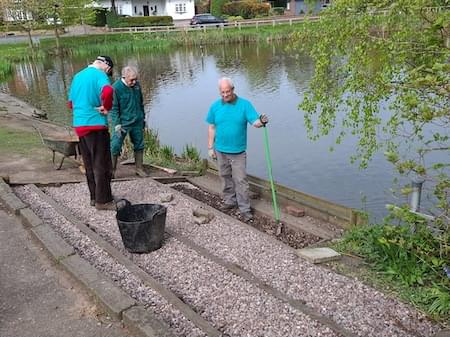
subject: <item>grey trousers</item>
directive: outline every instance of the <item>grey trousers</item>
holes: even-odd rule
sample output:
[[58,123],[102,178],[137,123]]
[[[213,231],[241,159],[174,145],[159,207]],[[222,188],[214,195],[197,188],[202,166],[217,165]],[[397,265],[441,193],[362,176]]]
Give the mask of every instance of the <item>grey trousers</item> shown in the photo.
[[229,154],[216,151],[219,169],[219,175],[222,179],[223,183],[223,197],[225,204],[233,205],[237,204],[241,213],[250,212],[249,186],[246,173],[246,152],[238,154]]

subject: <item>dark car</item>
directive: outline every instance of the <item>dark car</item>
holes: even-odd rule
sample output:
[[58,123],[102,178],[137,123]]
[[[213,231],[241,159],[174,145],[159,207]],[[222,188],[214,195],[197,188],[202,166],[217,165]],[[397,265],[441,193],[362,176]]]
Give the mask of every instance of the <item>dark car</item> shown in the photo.
[[191,25],[197,25],[216,24],[223,24],[227,22],[225,19],[214,16],[208,13],[204,13],[206,14],[198,14],[193,17],[190,22]]

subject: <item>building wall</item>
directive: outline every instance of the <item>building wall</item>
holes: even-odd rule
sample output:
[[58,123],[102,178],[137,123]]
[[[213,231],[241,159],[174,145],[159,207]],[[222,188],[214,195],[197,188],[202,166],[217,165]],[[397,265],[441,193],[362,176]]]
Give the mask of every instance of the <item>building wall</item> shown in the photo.
[[[118,14],[122,15],[137,16],[149,16],[156,15],[160,16],[164,15],[171,16],[175,20],[188,19],[192,18],[195,14],[194,0],[141,0],[135,0],[137,1],[130,0],[120,1],[116,0],[115,2]],[[101,7],[110,8],[112,2],[108,1],[97,1]]]
[[[295,15],[302,15],[308,13],[309,9],[310,10],[304,0],[296,0],[295,9]],[[315,5],[312,11],[313,15],[315,13],[317,13],[321,10],[322,6],[325,1],[319,0],[317,1],[316,1]]]

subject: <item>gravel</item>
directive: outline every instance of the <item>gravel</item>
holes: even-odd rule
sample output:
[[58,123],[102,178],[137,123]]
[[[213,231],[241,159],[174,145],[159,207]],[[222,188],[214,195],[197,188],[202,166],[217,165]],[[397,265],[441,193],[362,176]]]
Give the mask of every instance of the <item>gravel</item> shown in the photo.
[[[196,225],[191,211],[200,205],[171,189],[150,179],[136,181],[113,183],[114,194],[128,199],[133,203],[160,203],[160,195],[174,193],[174,199],[164,205],[168,206],[166,228],[189,239],[228,262],[237,264],[274,288],[306,303],[317,311],[360,336],[431,336],[439,329],[412,308],[369,287],[357,280],[346,277],[298,258],[292,249],[257,231],[218,212],[209,224]],[[89,206],[89,196],[86,184],[71,184],[56,188],[45,188],[46,192],[62,205],[66,205],[75,216],[88,223],[90,227],[181,298],[226,335],[239,336],[338,336],[335,332],[306,316],[302,313],[207,259],[173,238],[168,238],[161,249],[149,254],[130,254],[124,250],[113,212],[109,211],[100,212]],[[31,205],[38,215],[53,226],[57,232],[98,269],[107,273],[139,302],[145,303],[171,325],[179,336],[193,336],[184,317],[176,316],[158,295],[146,288],[132,275],[92,243],[63,218],[54,212],[25,187],[15,189],[20,197]]]

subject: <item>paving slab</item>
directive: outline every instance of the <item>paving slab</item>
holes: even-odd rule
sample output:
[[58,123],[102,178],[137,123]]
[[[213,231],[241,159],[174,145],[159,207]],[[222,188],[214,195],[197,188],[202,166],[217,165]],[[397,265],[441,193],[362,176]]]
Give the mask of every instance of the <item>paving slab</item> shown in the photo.
[[327,262],[339,259],[341,255],[337,252],[330,248],[326,247],[319,247],[317,248],[305,248],[297,250],[297,255],[315,264]]

